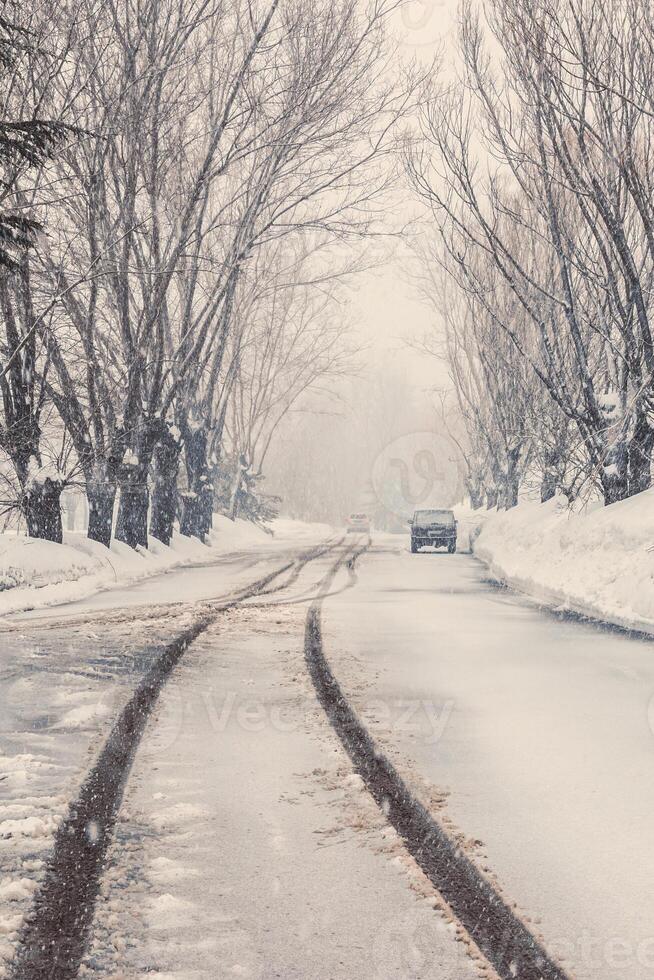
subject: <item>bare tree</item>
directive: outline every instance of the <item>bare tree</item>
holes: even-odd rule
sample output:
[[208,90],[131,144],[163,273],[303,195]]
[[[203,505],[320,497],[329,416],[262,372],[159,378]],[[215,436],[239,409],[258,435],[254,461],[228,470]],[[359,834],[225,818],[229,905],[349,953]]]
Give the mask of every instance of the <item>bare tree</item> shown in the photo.
[[[75,444],[90,503],[89,535],[108,543],[117,485],[121,488],[116,534],[132,545],[146,546],[150,467],[158,445],[165,440],[169,453],[157,453],[155,526],[168,539],[173,520],[171,482],[179,446],[194,429],[186,424],[191,393],[230,332],[232,297],[245,266],[265,243],[293,232],[324,229],[343,238],[367,234],[371,224],[371,207],[391,178],[378,164],[390,156],[397,122],[409,108],[415,80],[394,87],[387,79],[392,50],[384,47],[385,25],[394,3],[378,0],[364,15],[354,0],[315,5],[310,11],[295,3],[275,0],[257,7],[200,0],[180,6],[171,0],[158,0],[137,18],[127,0],[97,6],[87,4],[93,29],[76,38],[78,56],[89,68],[89,81],[74,102],[80,125],[96,134],[62,162],[59,181],[68,188],[57,231],[40,257],[54,289],[60,292],[68,324],[46,336],[54,378],[48,386]],[[189,64],[195,67],[194,84],[189,86]],[[204,465],[194,467],[201,481]]]
[[49,411],[46,379],[50,364],[38,327],[52,324],[54,303],[33,276],[28,251],[34,247],[44,219],[43,194],[48,192],[49,162],[66,137],[74,134],[64,105],[56,114],[50,114],[52,89],[66,76],[69,85],[78,83],[78,73],[70,58],[70,38],[66,33],[52,32],[47,6],[38,2],[29,7],[5,4],[0,17],[0,76],[2,80],[2,106],[0,110],[0,330],[0,392],[3,400],[0,416],[0,445],[10,460],[16,477],[15,501],[25,519],[29,535],[62,541],[62,530],[59,501],[64,479],[51,446],[44,444],[43,426]]
[[286,257],[286,242],[276,242],[261,255],[268,268],[276,271],[268,288],[251,294],[247,307],[238,311],[245,320],[234,362],[225,426],[226,442],[222,470],[229,458],[229,513],[234,519],[241,508],[245,486],[250,488],[249,497],[253,510],[257,505],[256,487],[264,475],[265,460],[278,429],[292,410],[301,410],[305,396],[330,387],[351,367],[356,351],[348,337],[348,329],[342,315],[342,281],[347,271],[333,264],[334,259],[328,251],[319,264],[315,249],[291,262]]
[[53,285],[61,292],[68,325],[47,339],[57,382],[51,391],[73,440],[85,478],[90,507],[89,536],[109,543],[117,485],[122,486],[116,536],[132,545],[147,546],[148,475],[154,449],[167,430],[161,403],[169,396],[168,385],[185,381],[183,369],[171,371],[171,350],[183,364],[208,337],[213,323],[210,316],[195,318],[196,335],[189,337],[187,320],[176,324],[170,286],[184,268],[202,263],[207,226],[218,223],[237,189],[209,208],[211,185],[249,152],[247,127],[255,114],[249,85],[255,72],[253,66],[279,2],[272,0],[255,22],[214,0],[199,0],[181,5],[169,0],[157,0],[137,17],[129,2],[114,1],[100,6],[88,4],[88,18],[94,28],[77,36],[77,56],[89,69],[89,81],[75,103],[80,123],[95,135],[63,160],[59,178],[69,189],[58,234],[40,254]]
[[[228,391],[221,386],[233,384],[235,359],[223,372],[225,354],[234,318],[234,301],[245,276],[244,292],[256,288],[260,293],[271,289],[265,262],[258,262],[257,253],[268,254],[269,245],[290,239],[309,250],[316,236],[341,242],[356,241],[373,230],[374,206],[393,179],[388,166],[397,136],[397,124],[409,109],[417,81],[411,76],[399,87],[389,83],[387,76],[393,48],[385,39],[385,24],[395,3],[375,2],[366,14],[351,0],[337,4],[321,4],[310,11],[291,5],[283,7],[279,63],[267,78],[267,97],[275,94],[274,82],[280,85],[283,96],[273,98],[274,114],[249,162],[253,169],[238,201],[243,205],[229,248],[228,273],[212,341],[190,361],[181,397],[174,397],[175,424],[183,441],[188,485],[183,497],[182,531],[204,538],[211,521],[211,461],[220,457],[219,441]],[[170,489],[175,461],[171,443],[169,475],[165,482]],[[254,266],[259,271],[254,278],[243,271]],[[237,329],[234,349],[238,350],[240,333]],[[260,114],[270,113],[266,100]]]
[[[484,45],[484,24],[468,3],[463,6],[460,36],[464,72],[458,89],[435,94],[423,113],[424,148],[411,152],[409,166],[416,188],[432,209],[455,280],[480,302],[531,368],[562,416],[575,426],[587,457],[587,476],[600,485],[607,503],[649,486],[652,443],[652,354],[649,313],[652,278],[649,221],[641,200],[651,137],[649,116],[635,105],[633,74],[623,63],[625,45],[616,43],[620,10],[555,0],[532,3],[490,3],[487,23],[502,51],[500,71],[494,71]],[[527,330],[518,331],[506,304],[497,303],[494,283],[500,275],[526,320]],[[599,61],[606,81],[597,83]]]

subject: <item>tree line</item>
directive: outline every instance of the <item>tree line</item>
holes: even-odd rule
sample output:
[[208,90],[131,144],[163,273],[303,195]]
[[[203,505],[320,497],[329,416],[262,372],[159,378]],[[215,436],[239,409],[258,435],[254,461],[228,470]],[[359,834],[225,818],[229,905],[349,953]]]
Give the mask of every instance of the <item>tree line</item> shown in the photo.
[[258,492],[268,448],[283,417],[305,392],[343,372],[352,353],[343,314],[343,288],[365,261],[365,241],[376,228],[382,198],[395,177],[399,124],[411,108],[417,83],[411,72],[399,79],[388,24],[397,0],[318,0],[310,6],[296,0],[72,0],[59,4],[3,2],[0,23],[0,74],[3,96],[0,118],[0,441],[5,511],[21,514],[30,535],[62,541],[61,493],[71,483],[82,488],[89,503],[88,537],[108,545],[113,536],[129,545],[147,547],[149,534],[169,544],[177,519],[182,532],[206,539],[217,500],[233,516],[244,506],[252,516],[266,516],[271,506]]
[[425,290],[445,320],[442,332],[426,341],[431,351],[448,360],[455,398],[443,411],[459,448],[472,505],[514,506],[521,485],[537,484],[543,501],[560,491],[571,500],[593,491],[609,504],[649,488],[654,444],[654,347],[652,317],[654,258],[654,105],[651,80],[654,75],[654,12],[648,0],[491,0],[482,7],[466,0],[459,11],[457,78],[434,78],[419,113],[420,133],[407,149],[406,160],[411,183],[427,211],[427,232],[422,245]]

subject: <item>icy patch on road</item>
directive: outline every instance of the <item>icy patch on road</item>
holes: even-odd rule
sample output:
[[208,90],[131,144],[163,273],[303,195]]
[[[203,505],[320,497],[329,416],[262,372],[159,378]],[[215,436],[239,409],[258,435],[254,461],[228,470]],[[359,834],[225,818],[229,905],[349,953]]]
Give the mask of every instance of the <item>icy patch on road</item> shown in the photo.
[[181,802],[159,812],[155,812],[150,815],[149,822],[153,829],[159,833],[174,830],[178,832],[182,831],[207,816],[207,812],[204,808]]
[[107,716],[110,712],[110,705],[103,703],[85,704],[73,709],[65,714],[58,723],[56,727],[62,729],[85,729],[90,727],[94,727],[99,719]]

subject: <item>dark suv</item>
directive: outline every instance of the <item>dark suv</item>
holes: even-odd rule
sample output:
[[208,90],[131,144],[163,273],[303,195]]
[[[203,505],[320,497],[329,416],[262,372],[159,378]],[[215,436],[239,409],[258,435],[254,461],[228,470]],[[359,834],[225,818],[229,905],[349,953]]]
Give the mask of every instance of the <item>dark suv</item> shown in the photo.
[[411,522],[411,552],[415,553],[422,547],[428,546],[435,547],[447,547],[448,552],[452,554],[456,552],[457,532],[457,524],[453,512],[449,510],[420,510],[415,512]]

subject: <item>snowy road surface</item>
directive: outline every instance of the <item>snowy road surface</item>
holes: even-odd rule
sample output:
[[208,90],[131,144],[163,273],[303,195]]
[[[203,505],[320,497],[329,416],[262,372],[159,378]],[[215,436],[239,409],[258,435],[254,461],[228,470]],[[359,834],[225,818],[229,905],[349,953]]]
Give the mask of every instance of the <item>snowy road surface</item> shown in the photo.
[[483,566],[467,555],[409,554],[404,539],[388,536],[360,561],[358,588],[329,600],[322,617],[325,642],[335,675],[381,745],[456,833],[461,831],[480,864],[490,870],[508,898],[531,920],[547,947],[580,980],[643,980],[654,975],[654,644],[607,628],[557,617],[525,599],[487,583]]
[[[364,788],[315,697],[304,660],[304,626],[308,605],[338,553],[338,548],[286,574],[269,594],[256,596],[221,614],[177,664],[151,714],[129,775],[79,976],[137,978],[291,977],[465,980],[494,974],[473,960],[475,951]],[[337,572],[322,610],[325,653],[346,695],[405,781],[521,915],[546,948],[577,980],[643,980],[654,977],[654,851],[652,763],[654,756],[654,643],[559,617],[485,581],[483,567],[468,555],[410,555],[405,537],[378,536],[353,575],[344,567]],[[24,914],[43,873],[56,828],[76,794],[117,713],[164,645],[193,621],[193,601],[231,593],[306,549],[309,540],[231,559],[220,568],[179,569],[144,585],[33,614],[5,629],[0,667],[2,766],[0,817],[0,953],[10,962]]]
[[[477,976],[452,925],[434,911],[434,892],[415,867],[360,784],[314,698],[303,664],[304,605],[276,605],[235,610],[195,644],[162,698],[133,770],[83,975],[141,976],[148,970],[165,977],[348,978],[431,977],[440,980],[473,980]],[[294,589],[299,595],[313,589],[332,559],[310,567]],[[344,576],[333,587],[344,588],[347,582]]]
[[[468,980],[477,976],[455,923],[433,909],[439,899],[361,787],[316,701],[302,661],[306,600],[312,598],[334,558],[328,554],[284,578],[286,587],[223,615],[191,648],[171,678],[151,718],[131,772],[102,881],[91,934],[80,972],[81,976],[207,978],[227,976],[273,977],[432,977],[438,980]],[[16,621],[3,633],[3,701],[10,706],[2,726],[3,769],[7,774],[0,821],[0,923],[7,976],[25,912],[44,873],[58,823],[75,797],[122,704],[172,636],[180,633],[193,619],[192,591],[208,570],[188,569],[162,576],[163,594],[177,600],[168,606],[147,606],[117,591]],[[236,567],[239,586],[269,570],[273,555],[265,554]],[[213,569],[218,596],[234,590],[235,576]],[[336,592],[351,585],[351,576],[341,573],[331,587]],[[110,597],[127,601],[129,608],[110,608]],[[285,548],[272,564],[284,564],[291,552]],[[305,552],[308,541],[299,541],[295,554]],[[23,967],[20,976],[41,976]]]
[[330,537],[329,529],[322,525],[303,525],[298,522],[278,522],[279,530],[272,538],[260,532],[259,539],[247,540],[237,548],[238,537],[229,551],[204,549],[206,554],[202,563],[190,564],[170,569],[151,577],[126,585],[119,584],[89,596],[54,607],[38,608],[8,617],[8,621],[16,622],[60,620],[78,616],[83,617],[115,609],[147,608],[158,605],[200,601],[226,595],[240,588],[291,558],[303,547],[309,547]]

